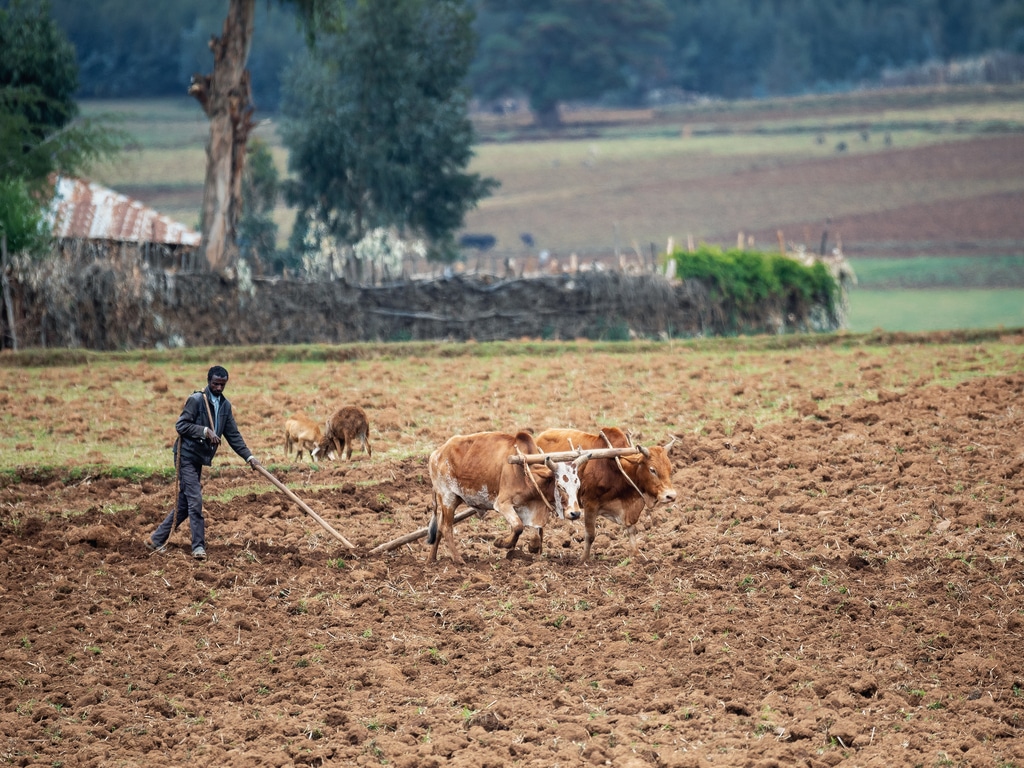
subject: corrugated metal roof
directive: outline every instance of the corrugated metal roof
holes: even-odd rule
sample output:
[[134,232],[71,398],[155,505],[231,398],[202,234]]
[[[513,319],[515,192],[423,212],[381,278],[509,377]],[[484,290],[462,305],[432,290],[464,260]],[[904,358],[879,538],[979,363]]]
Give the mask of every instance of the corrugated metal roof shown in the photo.
[[98,184],[78,179],[58,177],[50,213],[53,232],[56,237],[106,240],[119,242],[152,243],[197,246],[201,243],[201,234],[124,195]]

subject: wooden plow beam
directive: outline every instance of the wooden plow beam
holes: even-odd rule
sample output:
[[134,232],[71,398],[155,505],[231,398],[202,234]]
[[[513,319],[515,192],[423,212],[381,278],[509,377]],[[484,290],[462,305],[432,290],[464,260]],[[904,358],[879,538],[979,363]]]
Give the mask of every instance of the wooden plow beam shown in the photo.
[[[378,546],[369,552],[370,555],[393,550],[403,545],[424,537],[428,534],[428,528],[424,527],[413,532]],[[470,508],[461,511],[454,516],[453,522],[457,523],[479,513],[476,508]]]
[[522,454],[510,455],[507,460],[509,464],[536,464],[543,463],[549,459],[556,462],[565,462],[574,461],[582,458],[586,460],[597,459],[611,459],[623,456],[632,455],[643,452],[638,446],[624,448],[610,448],[583,450],[579,449],[569,451],[535,454]]

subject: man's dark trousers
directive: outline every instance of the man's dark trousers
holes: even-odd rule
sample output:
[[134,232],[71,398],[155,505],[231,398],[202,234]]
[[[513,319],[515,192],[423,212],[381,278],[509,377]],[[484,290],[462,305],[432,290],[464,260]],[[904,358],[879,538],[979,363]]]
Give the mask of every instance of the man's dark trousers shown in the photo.
[[152,536],[153,542],[158,546],[165,544],[171,533],[176,518],[179,525],[187,517],[190,523],[191,545],[193,550],[200,546],[205,549],[205,520],[203,514],[203,506],[201,476],[203,464],[198,460],[192,460],[183,454],[180,458],[179,479],[179,490],[175,509],[168,514]]

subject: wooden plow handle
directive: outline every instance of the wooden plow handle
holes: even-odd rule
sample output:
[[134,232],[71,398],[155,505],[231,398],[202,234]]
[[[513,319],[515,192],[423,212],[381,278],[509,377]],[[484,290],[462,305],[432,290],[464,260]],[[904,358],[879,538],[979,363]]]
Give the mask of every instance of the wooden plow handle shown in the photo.
[[304,502],[295,495],[291,490],[261,465],[258,464],[253,467],[261,473],[277,487],[290,499],[298,505],[331,535],[349,549],[355,549],[354,545],[332,527],[321,517]]

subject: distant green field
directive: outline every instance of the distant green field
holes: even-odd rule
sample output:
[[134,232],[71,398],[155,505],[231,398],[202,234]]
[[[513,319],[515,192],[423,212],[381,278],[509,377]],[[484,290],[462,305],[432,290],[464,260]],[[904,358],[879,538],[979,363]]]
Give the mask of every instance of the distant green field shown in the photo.
[[1009,288],[1024,287],[1024,255],[1002,255],[998,256],[943,257],[931,256],[891,259],[875,258],[849,259],[857,277],[859,287],[863,289],[954,288]]
[[1010,327],[1024,327],[1024,255],[1018,256],[927,257],[893,259],[850,259],[858,281],[850,296],[849,331],[868,332],[877,329],[892,331],[921,331]]
[[924,331],[995,328],[1024,328],[1024,289],[911,289],[877,290],[856,288],[850,295],[849,330],[855,333],[866,333],[878,329],[888,331]]

